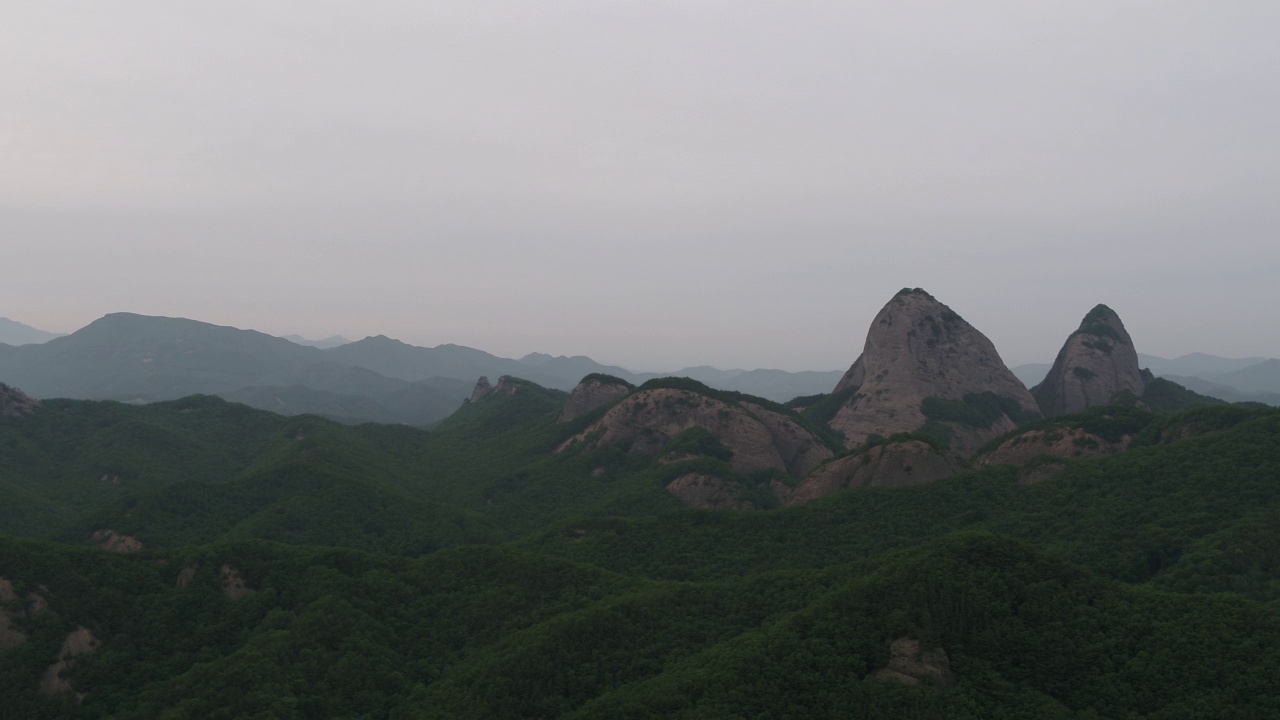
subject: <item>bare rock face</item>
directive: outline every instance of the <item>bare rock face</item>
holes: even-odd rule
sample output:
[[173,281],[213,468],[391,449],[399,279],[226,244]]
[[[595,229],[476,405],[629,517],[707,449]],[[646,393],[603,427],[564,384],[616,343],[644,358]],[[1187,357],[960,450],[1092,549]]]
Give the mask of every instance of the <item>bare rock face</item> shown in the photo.
[[1141,398],[1147,384],[1139,368],[1136,350],[1118,315],[1108,307],[1100,304],[1093,308],[1084,318],[1080,326],[1066,341],[1047,376],[1032,392],[1046,416],[1076,413],[1094,406],[1106,404],[1118,393],[1126,390]]
[[492,394],[496,396],[504,396],[508,397],[516,395],[521,386],[519,382],[508,376],[501,376],[497,384],[493,387]]
[[[22,645],[27,639],[26,634],[12,627],[13,616],[16,612],[0,605],[0,652]],[[11,583],[8,579],[0,577],[0,603],[10,603],[17,598]]]
[[61,673],[73,664],[79,656],[93,653],[99,647],[99,642],[87,628],[81,626],[66,637],[58,656],[58,660],[46,669],[41,680],[41,692],[47,696],[52,696],[71,691],[72,687],[67,680],[61,677]]
[[180,590],[184,589],[189,586],[194,579],[199,565],[189,565],[182,568],[175,582],[175,587]]
[[239,570],[229,565],[225,564],[220,567],[220,581],[223,594],[229,600],[233,602],[237,601],[252,591],[246,584]]
[[784,501],[786,506],[795,506],[848,489],[870,487],[902,487],[932,483],[965,472],[965,467],[954,454],[940,451],[919,439],[879,445],[857,454],[840,458],[823,465],[809,475]]
[[1086,459],[1116,454],[1125,451],[1133,437],[1125,435],[1120,442],[1110,442],[1103,438],[1080,428],[1066,427],[1057,427],[1048,429],[1028,430],[1005,441],[993,450],[984,453],[974,460],[974,466],[980,468],[1004,464],[1022,466],[1036,459],[1046,456],[1067,459]]
[[41,402],[26,395],[17,389],[0,382],[0,418],[18,418],[29,414],[41,406]]
[[26,634],[12,627],[12,621],[10,616],[6,611],[0,610],[0,652],[22,645],[27,639]]
[[742,498],[740,488],[736,483],[701,473],[690,473],[675,479],[666,486],[667,490],[679,498],[686,506],[691,508],[748,510],[755,509],[755,505],[749,501]]
[[850,387],[856,388],[861,386],[865,381],[865,366],[863,362],[863,356],[860,355],[842,377],[835,388],[833,392],[838,393]]
[[593,373],[583,378],[570,394],[558,419],[560,423],[568,422],[621,399],[633,390],[634,386],[621,379]]
[[122,535],[111,529],[101,529],[94,532],[91,536],[92,541],[104,550],[121,553],[132,553],[142,549],[143,545],[135,536]]
[[743,402],[742,407],[749,411],[764,427],[769,433],[775,449],[779,454],[785,467],[797,476],[804,476],[833,456],[832,451],[809,431],[787,416],[754,403]]
[[954,678],[950,668],[948,656],[942,648],[921,648],[919,641],[911,638],[899,638],[890,645],[890,658],[887,666],[873,673],[873,677],[880,680],[888,680],[910,685],[926,684],[940,690],[948,688],[953,684]]
[[929,420],[923,408],[926,400],[960,403],[986,393],[988,400],[1003,402],[1007,409],[999,409],[976,425],[944,421],[962,431],[953,433],[951,448],[963,455],[1018,425],[1009,415],[1010,411],[1030,417],[1040,415],[1034,398],[1005,365],[990,340],[946,306],[919,288],[900,291],[877,315],[868,332],[863,352],[837,386],[836,391],[857,387],[854,394],[829,423],[832,428],[845,436],[848,447],[858,447],[875,435],[887,437],[893,434],[918,430]]
[[468,401],[473,403],[489,395],[494,390],[491,385],[487,376],[480,376]]
[[581,443],[589,450],[605,444],[623,444],[631,453],[659,456],[672,438],[687,430],[701,428],[732,454],[728,461],[735,472],[747,474],[774,469],[802,475],[833,454],[817,437],[786,416],[749,403],[739,405],[687,390],[670,388],[655,388],[634,392],[612,408],[598,421],[556,449],[561,452]]

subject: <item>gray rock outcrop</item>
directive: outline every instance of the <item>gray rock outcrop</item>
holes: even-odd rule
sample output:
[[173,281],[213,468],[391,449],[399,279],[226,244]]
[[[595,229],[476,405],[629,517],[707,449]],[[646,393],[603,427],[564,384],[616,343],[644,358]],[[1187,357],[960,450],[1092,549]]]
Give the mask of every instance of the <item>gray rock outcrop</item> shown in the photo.
[[47,667],[41,679],[40,688],[42,693],[48,697],[72,691],[72,686],[61,674],[73,665],[78,657],[95,652],[100,643],[88,629],[81,626],[67,636],[59,652],[57,661]]
[[0,418],[15,418],[24,416],[29,414],[41,406],[41,402],[26,395],[17,389],[0,382]]
[[888,665],[872,674],[874,678],[912,685],[926,684],[938,690],[945,690],[955,682],[946,652],[940,647],[922,648],[919,641],[911,638],[899,638],[891,643]]
[[1104,457],[1126,451],[1133,436],[1125,436],[1118,442],[1111,442],[1098,435],[1076,427],[1055,427],[1047,429],[1028,430],[1003,441],[1000,445],[974,459],[974,468],[980,468],[1003,464],[1022,466],[1047,456],[1071,460]]
[[[10,609],[0,605],[0,652],[22,645],[27,639],[27,635],[12,626],[13,620],[18,619],[10,615],[21,615]],[[8,604],[13,602],[17,597],[11,583],[8,579],[0,577],[0,603]]]
[[862,353],[836,387],[837,391],[856,388],[853,395],[830,421],[830,426],[845,437],[848,447],[858,447],[874,437],[919,430],[930,419],[923,408],[926,400],[966,403],[987,392],[995,397],[979,398],[1000,407],[977,422],[958,423],[951,419],[939,420],[955,426],[950,448],[965,456],[986,442],[1018,426],[1010,413],[1025,417],[1039,417],[1037,402],[1003,362],[990,340],[948,307],[919,288],[901,290],[877,315],[868,332]]
[[520,383],[508,376],[502,376],[496,385],[492,385],[486,376],[481,376],[478,380],[471,395],[465,403],[473,403],[490,396],[513,396],[519,391]]
[[1032,392],[1044,414],[1050,416],[1076,413],[1094,406],[1107,404],[1118,393],[1126,390],[1141,398],[1146,388],[1146,382],[1139,367],[1136,350],[1118,315],[1108,306],[1099,304],[1084,317],[1079,328],[1067,338],[1047,376]]
[[785,500],[784,505],[791,506],[802,505],[819,498],[849,489],[872,487],[904,487],[931,483],[965,472],[965,466],[954,454],[943,452],[918,439],[879,445],[857,454],[843,457],[824,464],[808,475]]
[[688,390],[670,388],[655,388],[635,392],[616,404],[599,420],[560,446],[556,452],[563,452],[580,444],[589,449],[612,443],[627,447],[630,453],[659,456],[672,438],[687,430],[701,427],[732,455],[728,461],[734,472],[749,474],[773,469],[802,476],[834,454],[822,441],[789,417],[752,403],[736,404]]
[[487,376],[479,377],[471,395],[470,395],[467,401],[473,403],[492,393],[493,389]]
[[634,386],[622,379],[609,376],[592,374],[584,377],[572,391],[558,419],[560,423],[568,422],[621,399],[633,390]]

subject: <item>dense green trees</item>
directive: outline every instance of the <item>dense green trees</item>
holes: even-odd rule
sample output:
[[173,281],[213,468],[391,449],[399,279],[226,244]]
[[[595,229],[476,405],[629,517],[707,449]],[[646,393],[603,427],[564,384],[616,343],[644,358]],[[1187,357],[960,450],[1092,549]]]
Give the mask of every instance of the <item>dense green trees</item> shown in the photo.
[[[1272,687],[1280,666],[1280,411],[1217,405],[1166,416],[1124,405],[1044,422],[1042,428],[1079,427],[1110,441],[1130,437],[1133,450],[1104,459],[1069,461],[1055,481],[1023,486],[1014,467],[990,468],[929,486],[847,492],[797,508],[752,512],[683,511],[662,485],[691,466],[630,455],[615,447],[557,456],[550,451],[591,422],[555,423],[563,396],[523,384],[514,394],[475,402],[434,432],[383,426],[346,427],[315,418],[281,418],[202,397],[144,407],[56,401],[23,422],[0,424],[0,577],[11,582],[15,599],[0,604],[27,642],[0,653],[0,715],[39,718],[275,717],[610,717],[1159,718],[1280,716],[1280,696]],[[945,691],[872,679],[890,660],[889,644],[905,636],[945,651],[955,683]],[[37,687],[68,633],[83,625],[102,643],[65,675],[82,698],[41,696]],[[122,556],[87,547],[87,533],[103,526],[142,539],[145,550]],[[732,474],[705,436],[692,431],[676,445],[701,454],[699,469]],[[251,591],[236,601],[223,592],[230,571]]]

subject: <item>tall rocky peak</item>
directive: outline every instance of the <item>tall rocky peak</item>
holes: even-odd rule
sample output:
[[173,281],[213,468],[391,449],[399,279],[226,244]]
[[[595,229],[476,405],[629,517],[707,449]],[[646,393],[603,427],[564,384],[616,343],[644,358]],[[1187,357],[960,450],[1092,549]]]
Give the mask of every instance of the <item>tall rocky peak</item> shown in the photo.
[[40,401],[26,395],[19,390],[0,382],[0,418],[15,418],[29,414],[41,405]]
[[1049,416],[1076,413],[1093,406],[1106,404],[1119,392],[1128,391],[1140,397],[1146,389],[1146,382],[1139,367],[1136,350],[1119,316],[1106,305],[1098,304],[1084,317],[1079,328],[1068,337],[1047,376],[1032,392],[1044,413]]
[[627,395],[634,389],[634,385],[620,378],[603,374],[593,373],[583,378],[570,394],[558,419],[560,423],[568,422],[621,399]]
[[485,397],[493,392],[493,388],[487,376],[480,376],[468,400],[469,402],[473,403]]
[[1014,416],[1020,419],[1040,415],[1035,400],[1003,362],[990,340],[948,307],[920,288],[900,290],[873,319],[862,352],[835,390],[857,389],[829,423],[833,429],[843,434],[849,447],[860,446],[873,436],[917,431],[932,419],[946,425],[952,450],[968,455],[984,443],[1018,426]]

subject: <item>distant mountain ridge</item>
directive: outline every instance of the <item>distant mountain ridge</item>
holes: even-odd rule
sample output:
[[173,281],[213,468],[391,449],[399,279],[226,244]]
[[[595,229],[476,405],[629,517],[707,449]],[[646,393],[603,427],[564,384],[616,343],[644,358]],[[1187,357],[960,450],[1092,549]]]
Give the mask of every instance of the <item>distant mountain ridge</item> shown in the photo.
[[[1149,369],[1154,375],[1177,383],[1195,392],[1231,402],[1260,402],[1272,405],[1280,405],[1280,360],[1262,357],[1230,358],[1197,352],[1170,359],[1137,353],[1139,367]],[[1010,368],[1029,389],[1042,382],[1052,366],[1044,363],[1029,363]]]
[[48,332],[5,317],[0,317],[0,344],[15,346],[43,343],[61,336],[57,333]]
[[288,340],[296,344],[324,349],[329,349],[350,343],[352,341],[340,335],[335,335],[319,340],[311,340],[295,334],[284,336],[284,339]]
[[1140,366],[1151,370],[1156,376],[1173,375],[1188,376],[1219,375],[1232,372],[1262,363],[1268,359],[1264,357],[1230,358],[1199,352],[1195,352],[1170,359],[1139,353],[1138,358]]
[[[673,373],[636,373],[582,356],[567,357],[533,353],[517,360],[450,343],[426,349],[380,335],[323,349],[317,346],[342,340],[338,335],[323,341],[276,337],[259,332],[180,318],[111,313],[73,333],[41,344],[0,345],[0,379],[35,397],[150,402],[175,399],[192,394],[210,394],[282,414],[312,413],[346,422],[402,423],[419,426],[432,424],[451,414],[467,398],[477,377],[517,376],[555,390],[571,390],[583,376],[598,372],[613,375],[638,383]],[[826,391],[839,375],[838,371],[799,373],[692,368],[674,373],[695,376],[714,387],[781,399]]]

